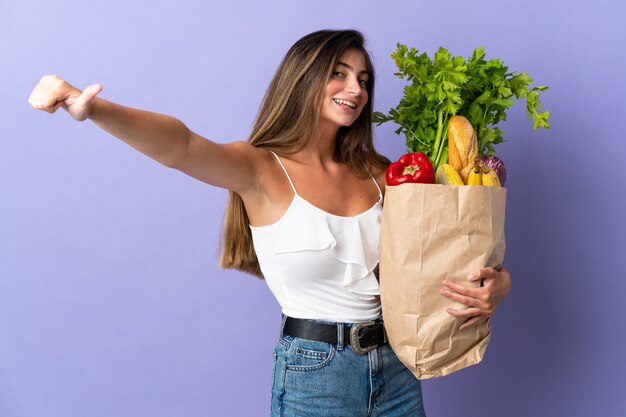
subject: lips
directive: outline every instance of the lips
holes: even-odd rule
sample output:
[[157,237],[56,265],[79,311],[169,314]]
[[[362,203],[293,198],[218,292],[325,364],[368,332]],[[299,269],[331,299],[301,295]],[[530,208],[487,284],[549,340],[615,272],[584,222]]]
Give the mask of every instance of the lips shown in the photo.
[[354,102],[349,100],[337,98],[333,98],[333,101],[340,106],[351,109],[355,109],[358,107],[357,103]]

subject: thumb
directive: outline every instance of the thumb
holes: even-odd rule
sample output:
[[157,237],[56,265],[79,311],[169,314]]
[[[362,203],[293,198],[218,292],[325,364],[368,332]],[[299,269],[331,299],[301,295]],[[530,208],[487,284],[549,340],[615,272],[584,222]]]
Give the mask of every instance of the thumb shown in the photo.
[[101,92],[103,88],[100,84],[94,84],[85,88],[82,93],[78,99],[79,102],[80,100],[83,104],[90,103],[95,97],[95,96]]
[[102,90],[102,86],[99,84],[93,84],[83,90],[73,103],[64,104],[64,108],[71,114],[74,119],[81,121],[85,120],[88,116],[91,105],[96,95]]

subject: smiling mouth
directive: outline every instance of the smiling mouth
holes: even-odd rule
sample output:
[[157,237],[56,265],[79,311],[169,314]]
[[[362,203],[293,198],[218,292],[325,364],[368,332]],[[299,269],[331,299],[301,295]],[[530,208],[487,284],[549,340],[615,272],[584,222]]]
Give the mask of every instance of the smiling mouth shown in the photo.
[[353,102],[347,100],[341,99],[337,99],[333,98],[333,101],[339,105],[343,107],[346,107],[351,109],[355,109],[357,108],[357,104]]

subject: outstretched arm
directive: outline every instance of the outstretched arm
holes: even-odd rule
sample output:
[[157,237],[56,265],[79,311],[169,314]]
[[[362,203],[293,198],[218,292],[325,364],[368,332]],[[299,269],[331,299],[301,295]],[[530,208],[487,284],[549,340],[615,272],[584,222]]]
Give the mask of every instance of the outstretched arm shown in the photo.
[[43,77],[30,95],[29,102],[33,107],[51,113],[63,108],[76,120],[81,121],[89,119],[101,128],[122,140],[134,148],[166,166],[177,169],[204,182],[242,193],[254,186],[257,149],[244,142],[236,142],[228,144],[219,144],[206,139],[194,133],[183,123],[174,117],[124,106],[97,97],[103,87],[98,84],[92,85],[81,91],[56,75]]

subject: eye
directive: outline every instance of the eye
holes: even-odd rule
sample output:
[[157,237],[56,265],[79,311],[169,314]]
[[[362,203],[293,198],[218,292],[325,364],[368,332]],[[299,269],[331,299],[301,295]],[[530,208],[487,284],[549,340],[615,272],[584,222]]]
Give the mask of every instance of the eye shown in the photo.
[[332,75],[334,76],[332,77],[337,77],[339,78],[344,77],[344,74],[340,71],[334,70],[336,71],[333,71]]
[[363,88],[364,86],[364,88],[368,86],[369,81],[367,80],[361,79],[360,81],[359,79],[359,83]]

